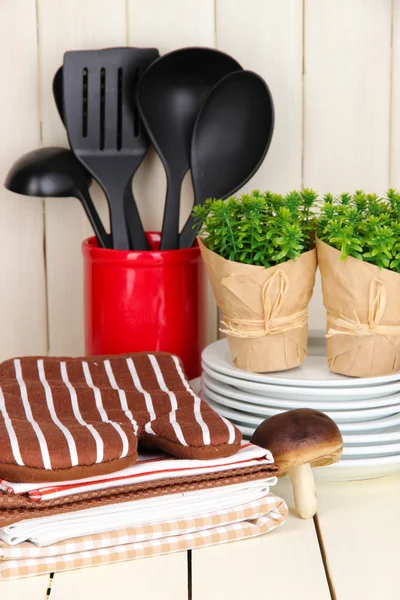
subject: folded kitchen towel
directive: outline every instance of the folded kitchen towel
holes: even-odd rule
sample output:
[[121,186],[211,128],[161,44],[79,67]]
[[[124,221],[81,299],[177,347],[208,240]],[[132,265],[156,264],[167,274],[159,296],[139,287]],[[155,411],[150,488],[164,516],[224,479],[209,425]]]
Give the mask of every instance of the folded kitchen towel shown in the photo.
[[12,545],[18,544],[28,540],[39,546],[43,546],[56,543],[70,538],[106,532],[121,528],[155,524],[166,520],[170,521],[177,520],[184,517],[193,518],[221,510],[227,510],[233,507],[259,499],[268,494],[270,485],[275,485],[277,478],[271,478],[211,489],[182,492],[169,495],[98,507],[85,510],[26,520],[0,528],[0,540]]
[[208,515],[182,519],[115,531],[96,535],[81,537],[42,548],[36,546],[28,542],[15,546],[0,543],[0,579],[7,580],[104,564],[203,547],[257,536],[268,532],[283,524],[287,517],[288,511],[285,502],[271,493],[257,500],[229,509],[222,509]]
[[276,475],[277,469],[272,465],[262,465],[255,467],[248,467],[227,472],[227,476],[223,473],[190,476],[184,478],[164,480],[162,485],[155,481],[90,492],[83,492],[64,498],[60,498],[39,503],[27,497],[8,494],[0,491],[0,528],[25,520],[77,511],[114,504],[190,491],[208,489],[263,479]]
[[19,495],[26,495],[33,500],[46,501],[58,498],[62,498],[80,493],[113,488],[135,484],[157,481],[161,484],[167,478],[181,478],[193,475],[204,475],[214,473],[224,473],[241,468],[248,468],[263,465],[273,465],[273,458],[270,451],[242,440],[240,450],[234,456],[205,460],[188,460],[174,458],[165,453],[149,452],[145,455],[139,455],[136,463],[130,467],[110,475],[106,475],[77,480],[58,482],[45,482],[37,484],[27,483],[16,483],[0,479],[0,490]]
[[8,481],[37,482],[56,482],[102,475],[123,469],[135,463],[139,441],[144,446],[165,451],[176,457],[205,460],[230,456],[240,448],[241,433],[235,426],[219,415],[193,392],[183,371],[182,364],[176,356],[165,353],[137,353],[132,355],[74,358],[27,357],[5,361],[0,366],[0,477]]

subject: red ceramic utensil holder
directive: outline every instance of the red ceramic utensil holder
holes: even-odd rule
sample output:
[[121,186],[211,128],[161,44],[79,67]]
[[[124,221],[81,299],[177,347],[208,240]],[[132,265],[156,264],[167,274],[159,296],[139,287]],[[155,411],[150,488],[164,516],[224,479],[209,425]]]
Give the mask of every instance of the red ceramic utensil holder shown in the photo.
[[152,249],[148,251],[124,251],[98,248],[95,236],[85,240],[82,245],[84,260],[85,348],[87,355],[121,354],[142,351],[165,351],[174,353],[182,359],[187,376],[191,379],[201,374],[201,352],[205,345],[206,321],[206,297],[204,267],[198,246],[179,250],[159,251],[160,233],[150,232],[146,234]]

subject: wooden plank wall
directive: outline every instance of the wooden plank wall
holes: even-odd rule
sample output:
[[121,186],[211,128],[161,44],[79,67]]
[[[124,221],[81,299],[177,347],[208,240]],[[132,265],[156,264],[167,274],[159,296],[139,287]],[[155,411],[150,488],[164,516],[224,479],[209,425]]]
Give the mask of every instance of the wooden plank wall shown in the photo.
[[[350,190],[360,187],[382,193],[388,185],[399,186],[398,166],[400,158],[400,46],[399,42],[400,0],[204,0],[40,0],[2,0],[0,7],[0,71],[3,84],[0,117],[0,169],[3,179],[12,161],[24,152],[42,145],[66,145],[66,137],[52,99],[51,80],[67,49],[124,45],[156,45],[162,52],[188,45],[215,46],[234,55],[246,67],[262,74],[273,92],[276,110],[276,127],[272,145],[262,168],[245,187],[285,191],[303,186],[315,187],[319,192]],[[80,354],[83,350],[82,264],[80,243],[91,232],[79,203],[73,199],[28,199],[0,190],[0,273],[2,284],[0,299],[0,360],[12,355],[33,353]],[[151,151],[134,180],[134,190],[146,228],[160,228],[166,179],[158,157]],[[324,313],[318,284],[310,309],[310,329],[321,330],[324,326]],[[217,312],[210,298],[208,339],[217,336]],[[192,195],[189,177],[184,184],[182,218],[189,213]],[[97,186],[93,194],[103,216],[107,220],[106,202]]]

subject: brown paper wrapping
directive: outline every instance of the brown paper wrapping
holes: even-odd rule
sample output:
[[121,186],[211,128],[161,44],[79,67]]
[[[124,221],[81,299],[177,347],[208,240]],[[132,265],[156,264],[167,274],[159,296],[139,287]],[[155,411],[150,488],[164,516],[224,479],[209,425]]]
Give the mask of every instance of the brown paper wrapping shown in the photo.
[[307,349],[307,309],[312,293],[315,279],[316,263],[316,249],[304,253],[294,261],[290,260],[270,268],[245,264],[227,260],[208,249],[199,239],[199,245],[218,306],[224,315],[221,330],[226,333],[234,364],[239,368],[252,372],[267,372],[285,370],[299,366],[305,360]]
[[340,251],[317,239],[318,261],[322,279],[323,300],[327,313],[327,355],[330,368],[334,372],[350,376],[360,377],[379,376],[400,371],[400,274],[387,270],[351,257],[340,262]]

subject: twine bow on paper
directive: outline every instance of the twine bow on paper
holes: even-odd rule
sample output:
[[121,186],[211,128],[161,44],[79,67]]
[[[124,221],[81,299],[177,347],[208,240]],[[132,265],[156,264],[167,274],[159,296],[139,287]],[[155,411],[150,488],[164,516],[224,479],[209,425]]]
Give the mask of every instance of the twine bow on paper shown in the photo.
[[385,311],[387,295],[385,286],[380,280],[373,280],[370,287],[367,323],[361,323],[356,313],[354,321],[344,316],[336,317],[328,312],[328,320],[334,326],[329,328],[326,337],[331,337],[335,335],[345,335],[368,336],[378,335],[395,336],[400,336],[400,325],[379,325]]
[[[282,270],[278,270],[262,285],[261,290],[263,313],[263,319],[241,319],[224,315],[223,326],[220,331],[228,335],[239,338],[258,338],[270,335],[280,334],[291,329],[300,328],[306,324],[308,313],[307,308],[284,317],[279,317],[284,301],[289,289],[289,281],[287,276]],[[276,281],[278,284],[278,292],[275,299],[272,303],[270,297],[271,289]]]

